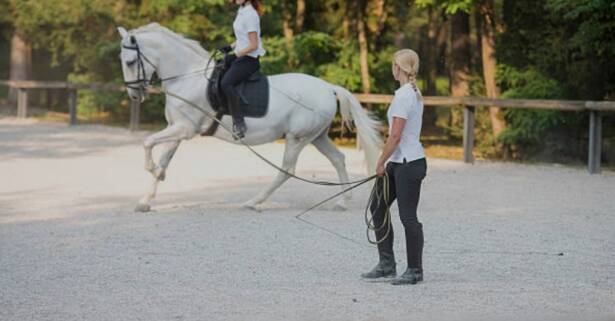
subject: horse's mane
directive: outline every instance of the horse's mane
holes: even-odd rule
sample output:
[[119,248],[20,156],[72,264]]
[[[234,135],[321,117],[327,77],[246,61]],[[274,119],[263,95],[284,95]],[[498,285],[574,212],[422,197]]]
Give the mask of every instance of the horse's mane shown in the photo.
[[164,34],[185,45],[199,55],[205,58],[209,58],[210,54],[201,46],[199,42],[188,38],[180,34],[176,33],[169,29],[156,23],[152,23],[135,29],[131,31],[136,34],[146,32],[159,32]]

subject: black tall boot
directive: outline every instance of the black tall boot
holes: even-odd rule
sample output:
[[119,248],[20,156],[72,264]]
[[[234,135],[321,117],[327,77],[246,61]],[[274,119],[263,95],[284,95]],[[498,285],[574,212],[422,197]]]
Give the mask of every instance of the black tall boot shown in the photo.
[[423,281],[423,273],[422,269],[414,268],[408,268],[402,275],[394,279],[390,284],[397,285],[412,284],[416,284]]
[[233,133],[235,137],[235,140],[244,138],[245,137],[245,133],[247,130],[247,126],[243,117],[234,117],[233,120]]
[[229,111],[232,116],[233,122],[233,132],[235,140],[244,138],[247,127],[240,107],[241,101],[238,93],[229,97],[227,99]]
[[387,278],[396,277],[396,264],[395,259],[393,253],[383,253],[379,253],[380,259],[378,264],[369,272],[362,274],[361,277],[366,279]]
[[406,244],[408,267],[406,271],[400,276],[392,281],[392,285],[415,284],[423,281],[422,255],[423,253],[424,239],[422,227],[421,223],[416,222],[409,225],[405,228],[406,236]]

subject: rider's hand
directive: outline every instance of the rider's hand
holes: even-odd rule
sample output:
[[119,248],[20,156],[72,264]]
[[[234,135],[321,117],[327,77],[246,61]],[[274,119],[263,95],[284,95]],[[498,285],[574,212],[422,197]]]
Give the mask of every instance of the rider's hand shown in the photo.
[[233,53],[226,53],[224,57],[224,64],[225,68],[229,68],[235,59],[237,58],[235,54]]
[[225,46],[218,49],[218,50],[223,53],[226,54],[233,51],[233,48],[230,46]]

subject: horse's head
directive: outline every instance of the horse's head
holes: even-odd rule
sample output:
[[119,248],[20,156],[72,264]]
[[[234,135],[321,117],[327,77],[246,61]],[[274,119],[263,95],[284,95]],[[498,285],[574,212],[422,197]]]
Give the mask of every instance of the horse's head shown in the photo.
[[121,37],[121,50],[120,57],[124,81],[129,96],[132,100],[136,100],[142,102],[147,96],[147,87],[156,70],[155,66],[144,53],[145,48],[142,45],[136,35],[122,27],[117,27]]

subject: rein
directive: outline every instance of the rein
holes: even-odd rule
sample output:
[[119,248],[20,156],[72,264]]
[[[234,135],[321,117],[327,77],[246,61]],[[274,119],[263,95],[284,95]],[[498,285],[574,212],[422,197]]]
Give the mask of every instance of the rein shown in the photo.
[[[373,175],[363,179],[344,183],[321,181],[307,179],[296,175],[285,170],[263,156],[246,143],[241,139],[237,139],[241,144],[248,149],[259,158],[272,167],[288,176],[307,183],[323,186],[351,186],[339,192],[316,204],[295,216],[297,220],[301,221],[340,238],[354,243],[359,245],[363,244],[327,228],[318,225],[302,218],[305,215],[323,204],[365,184],[373,180],[376,180],[369,197],[368,203],[365,209],[365,221],[367,226],[366,231],[368,243],[376,245],[384,241],[390,233],[391,229],[391,215],[388,206],[385,215],[383,223],[380,227],[373,224],[373,215],[371,218],[369,209],[372,203],[377,200],[377,207],[383,202],[389,203],[390,199],[389,182],[389,177],[387,172],[381,178],[377,175]],[[235,136],[232,131],[223,123],[214,116],[193,102],[169,91],[157,91],[151,90],[155,93],[159,94],[163,93],[182,101],[187,104],[199,110],[209,118],[216,122],[225,130]],[[369,235],[370,231],[378,231],[387,226],[387,231],[383,238],[372,240]],[[383,188],[382,193],[378,193],[378,180],[382,180]]]
[[182,101],[187,104],[200,111],[207,117],[216,123],[228,132],[232,134],[240,143],[242,145],[248,149],[259,158],[272,167],[288,176],[307,183],[324,186],[343,186],[364,183],[376,178],[377,174],[364,179],[342,183],[329,182],[325,181],[312,180],[298,176],[287,171],[272,162],[260,154],[242,139],[238,137],[221,121],[209,112],[191,101],[183,97],[168,91],[150,89],[150,92],[158,94],[162,94],[163,93]]
[[[137,58],[136,62],[138,67],[136,80],[126,81],[124,83],[126,87],[140,92],[144,94],[148,92],[156,94],[165,94],[175,98],[200,111],[207,117],[227,131],[245,147],[249,149],[253,154],[278,171],[297,180],[316,185],[325,186],[351,186],[314,205],[306,210],[295,216],[296,219],[341,238],[363,246],[363,244],[329,229],[318,225],[304,219],[303,216],[323,204],[360,186],[373,180],[377,180],[371,191],[369,200],[365,210],[365,220],[367,227],[366,232],[368,242],[372,244],[378,244],[385,240],[390,233],[391,227],[390,211],[387,207],[383,224],[377,227],[373,223],[373,217],[370,218],[368,213],[370,205],[377,199],[377,206],[383,201],[388,204],[389,198],[389,178],[387,173],[382,177],[375,175],[359,180],[342,183],[324,181],[312,180],[301,177],[289,172],[275,164],[256,151],[248,144],[240,138],[217,117],[188,99],[163,89],[159,90],[153,89],[149,87],[150,83],[146,73],[144,60],[157,71],[156,66],[143,54],[134,36],[130,36],[132,46],[121,45],[125,49],[137,51]],[[209,57],[209,59],[205,68],[193,72],[164,78],[160,78],[161,82],[172,80],[199,73],[209,70],[211,62],[217,52]],[[370,231],[379,231],[387,225],[387,231],[385,235],[382,239],[373,241],[369,235]],[[376,190],[380,179],[384,187],[382,195]],[[208,81],[212,80],[205,73],[205,77]],[[295,101],[298,104],[303,105],[301,102]]]

